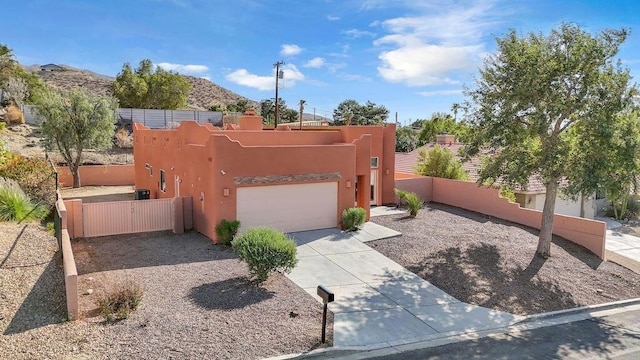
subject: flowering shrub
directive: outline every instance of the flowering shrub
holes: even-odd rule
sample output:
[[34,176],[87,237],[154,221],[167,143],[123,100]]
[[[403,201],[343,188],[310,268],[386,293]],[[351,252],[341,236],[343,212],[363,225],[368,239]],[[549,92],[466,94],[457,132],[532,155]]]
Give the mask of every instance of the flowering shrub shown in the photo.
[[28,158],[17,155],[11,155],[5,163],[0,163],[0,177],[2,177],[15,180],[30,199],[35,202],[48,207],[53,206],[55,199],[55,178],[51,167],[46,160],[37,158]]

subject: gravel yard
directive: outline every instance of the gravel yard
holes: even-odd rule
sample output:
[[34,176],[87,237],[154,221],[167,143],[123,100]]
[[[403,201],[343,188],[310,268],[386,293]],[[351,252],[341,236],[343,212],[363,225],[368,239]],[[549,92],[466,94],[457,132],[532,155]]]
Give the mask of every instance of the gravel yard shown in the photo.
[[554,237],[551,247],[551,258],[545,260],[534,256],[538,239],[539,231],[491,217],[457,208],[435,203],[430,203],[413,219],[401,214],[371,218],[374,222],[401,232],[404,236],[369,243],[373,248],[462,301],[516,314],[524,315],[640,297],[640,276],[614,263],[604,262],[584,248],[559,237]]
[[[37,225],[28,225],[20,235],[24,225],[0,223],[2,238],[0,242],[0,259],[6,259],[0,269],[1,290],[0,325],[3,331],[0,340],[2,358],[15,359],[48,358],[58,359],[75,358],[108,359],[187,359],[191,358],[252,359],[305,351],[319,347],[322,310],[321,304],[280,274],[275,274],[259,288],[248,282],[246,265],[238,260],[228,247],[212,244],[207,238],[195,233],[176,235],[166,232],[107,237],[72,241],[79,274],[81,320],[65,323],[64,283],[60,261],[57,257],[55,240]],[[143,286],[144,295],[140,306],[128,320],[105,325],[96,308],[95,301],[101,293],[122,280],[133,280]]]

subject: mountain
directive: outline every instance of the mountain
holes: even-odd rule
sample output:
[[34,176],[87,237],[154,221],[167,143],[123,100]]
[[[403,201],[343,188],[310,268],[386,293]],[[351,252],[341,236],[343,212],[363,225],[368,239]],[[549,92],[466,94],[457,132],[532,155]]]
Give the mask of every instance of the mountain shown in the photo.
[[[62,89],[68,90],[74,88],[82,88],[92,93],[102,95],[110,95],[109,86],[116,78],[99,74],[86,70],[74,68],[66,65],[61,65],[52,64],[44,65],[44,69],[51,69],[51,71],[42,71],[43,66],[36,64],[29,66],[22,66],[27,71],[38,74],[42,80],[46,83]],[[193,86],[188,96],[188,105],[207,109],[210,105],[217,104],[227,105],[242,100],[247,100],[251,106],[259,110],[259,103],[224,88],[206,79],[183,75],[186,80]]]

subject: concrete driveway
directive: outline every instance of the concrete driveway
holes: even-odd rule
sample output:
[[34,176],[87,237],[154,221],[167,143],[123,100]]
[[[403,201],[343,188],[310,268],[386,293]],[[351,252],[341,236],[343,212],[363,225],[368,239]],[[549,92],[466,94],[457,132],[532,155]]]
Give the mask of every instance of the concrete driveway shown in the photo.
[[328,306],[334,314],[334,348],[349,348],[390,346],[460,333],[504,327],[520,319],[517,316],[461,302],[369,247],[364,242],[402,235],[395,231],[373,223],[366,223],[361,231],[346,233],[335,228],[293,233],[289,234],[298,244],[298,266],[287,276],[295,283],[320,301],[316,293],[317,286],[322,285],[335,293],[335,301]]

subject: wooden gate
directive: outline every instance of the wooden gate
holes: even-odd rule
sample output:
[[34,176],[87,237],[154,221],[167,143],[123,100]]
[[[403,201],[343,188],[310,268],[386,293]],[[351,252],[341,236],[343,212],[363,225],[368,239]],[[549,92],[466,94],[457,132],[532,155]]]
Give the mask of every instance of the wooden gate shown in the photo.
[[161,199],[130,201],[124,201],[82,204],[84,237],[91,237],[111,235],[154,231],[169,230],[173,229],[175,219],[174,212],[173,199]]

